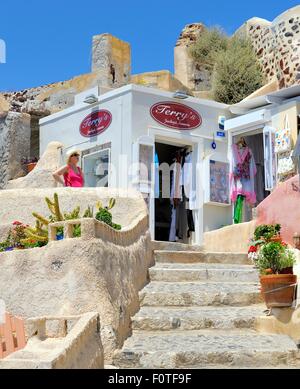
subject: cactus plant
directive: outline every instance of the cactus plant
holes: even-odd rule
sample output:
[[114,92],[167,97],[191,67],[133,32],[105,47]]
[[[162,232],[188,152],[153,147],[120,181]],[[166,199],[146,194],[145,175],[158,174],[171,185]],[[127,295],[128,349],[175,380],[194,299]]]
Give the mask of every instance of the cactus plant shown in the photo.
[[96,219],[105,223],[109,225],[113,224],[112,223],[112,215],[107,209],[103,208],[101,209],[100,209],[96,216]]
[[65,220],[60,210],[58,195],[56,192],[54,195],[54,201],[51,201],[47,196],[45,199],[49,209],[52,214],[57,222]]
[[109,201],[108,210],[111,210],[115,205],[116,204],[116,200],[113,198],[112,197]]
[[88,206],[88,207],[84,213],[83,216],[83,218],[93,218],[94,214],[94,212],[93,207]]
[[113,223],[112,219],[112,215],[110,211],[115,205],[116,204],[116,200],[112,198],[109,201],[108,206],[104,207],[100,201],[97,204],[98,211],[96,215],[96,218],[97,220],[105,223],[111,227],[117,230],[121,230],[122,229],[121,225],[120,225]]
[[33,212],[32,215],[43,225],[48,226],[50,223],[50,221],[46,219],[46,218],[35,212]]
[[35,228],[27,227],[24,232],[25,232],[26,238],[21,240],[22,245],[28,245],[30,242],[35,241],[38,243],[41,242],[39,243],[47,244],[48,242],[48,230],[43,228],[44,224],[39,221],[41,220],[37,219]]
[[80,217],[80,208],[79,206],[77,207],[70,213],[64,213],[64,220],[72,220],[79,219]]

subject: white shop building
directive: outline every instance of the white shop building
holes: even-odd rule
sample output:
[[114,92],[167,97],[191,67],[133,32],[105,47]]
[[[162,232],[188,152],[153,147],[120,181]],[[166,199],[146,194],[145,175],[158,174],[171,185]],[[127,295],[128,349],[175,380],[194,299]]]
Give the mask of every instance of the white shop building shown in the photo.
[[[299,131],[300,85],[251,99],[247,99],[237,105],[230,106],[211,101],[135,85],[130,85],[104,93],[96,88],[76,96],[75,105],[63,111],[40,120],[40,153],[44,152],[49,142],[58,141],[65,145],[62,154],[62,163],[66,152],[73,147],[82,151],[81,164],[85,177],[85,185],[90,187],[105,186],[120,188],[134,188],[143,193],[149,206],[152,237],[157,240],[176,241],[187,243],[201,244],[204,232],[213,230],[232,224],[235,208],[231,200],[230,176],[233,146],[243,138],[254,157],[256,166],[256,174],[253,180],[257,206],[287,175],[296,172],[277,172],[283,169],[280,158],[288,158],[290,152],[280,155],[275,153],[275,133],[289,126],[291,145],[295,144]],[[245,204],[241,221],[248,221],[252,219],[253,205]],[[180,164],[181,170],[172,167],[176,161]],[[167,165],[173,168],[166,173],[163,167]],[[140,168],[139,162],[148,169]],[[225,118],[225,129],[221,128]],[[93,98],[86,98],[92,94]]]
[[243,221],[250,221],[253,217],[253,210],[258,205],[280,184],[297,173],[297,163],[294,163],[291,157],[297,141],[300,129],[300,122],[299,118],[300,108],[300,86],[296,85],[289,88],[284,89],[264,95],[244,100],[237,104],[230,106],[229,111],[237,117],[229,119],[225,122],[225,128],[228,138],[228,159],[232,161],[232,153],[233,147],[241,138],[245,140],[247,145],[251,150],[253,154],[256,166],[256,174],[254,178],[254,189],[256,197],[255,207],[247,205],[244,210]]
[[[229,194],[228,178],[229,166],[227,159],[227,139],[222,127],[223,119],[231,116],[227,105],[136,85],[130,85],[104,93],[96,88],[76,96],[75,105],[67,109],[44,118],[40,122],[40,154],[44,152],[50,141],[60,141],[64,146],[62,160],[67,150],[74,148],[82,150],[81,164],[85,177],[85,185],[90,187],[105,186],[121,188],[135,188],[143,193],[149,205],[151,234],[157,240],[178,240],[187,243],[201,243],[204,231],[212,230],[231,223],[232,215]],[[183,172],[178,176],[173,168],[169,174],[169,180],[163,172],[158,173],[157,165],[168,164],[173,166],[179,157],[188,159],[189,163],[181,167],[189,178],[189,193],[194,192],[193,198],[181,205],[180,213],[174,214],[174,210],[179,204],[173,201],[174,193],[174,182],[178,191]],[[175,227],[182,235],[171,238],[170,233]],[[139,161],[149,168],[148,173],[138,167]],[[180,186],[178,197],[187,197]],[[216,185],[209,185],[211,172]],[[166,196],[165,189],[169,187],[171,196]],[[181,218],[186,220],[181,226]],[[95,96],[87,99],[91,94]]]

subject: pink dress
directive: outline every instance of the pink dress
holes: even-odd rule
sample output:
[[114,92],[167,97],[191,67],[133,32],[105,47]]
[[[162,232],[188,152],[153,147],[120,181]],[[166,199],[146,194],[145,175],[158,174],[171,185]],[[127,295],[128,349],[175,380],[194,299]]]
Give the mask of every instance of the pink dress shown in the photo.
[[68,166],[68,172],[64,174],[65,185],[68,187],[83,187],[84,183],[82,172],[80,168],[78,167],[77,167],[79,174],[76,173],[71,167],[72,166]]
[[253,205],[256,203],[255,182],[255,177],[257,172],[254,158],[252,152],[248,146],[243,149],[239,149],[237,145],[233,143],[232,150],[232,154],[230,174],[230,180],[231,198],[234,203],[236,201],[238,196],[241,195],[245,196],[247,202]]

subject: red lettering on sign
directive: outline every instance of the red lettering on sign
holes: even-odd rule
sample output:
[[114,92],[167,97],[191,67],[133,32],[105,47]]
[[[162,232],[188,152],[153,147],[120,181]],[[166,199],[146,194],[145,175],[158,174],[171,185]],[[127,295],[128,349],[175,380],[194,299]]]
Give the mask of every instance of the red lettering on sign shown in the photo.
[[202,125],[202,118],[198,112],[191,108],[185,105],[179,103],[167,102],[162,102],[156,104],[152,106],[150,111],[152,118],[162,125],[172,128],[176,129],[185,130],[192,130]]
[[109,111],[105,110],[100,110],[92,113],[87,116],[82,122],[80,126],[80,132],[82,136],[87,137],[91,137],[96,136],[104,132],[110,125],[112,121],[112,115]]

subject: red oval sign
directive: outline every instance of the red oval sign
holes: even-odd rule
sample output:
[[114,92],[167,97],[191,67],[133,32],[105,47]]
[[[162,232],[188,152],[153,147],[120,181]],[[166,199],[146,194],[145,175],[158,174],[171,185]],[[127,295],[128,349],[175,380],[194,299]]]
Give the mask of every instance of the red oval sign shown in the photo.
[[170,128],[184,130],[192,130],[202,125],[202,117],[193,109],[185,105],[179,103],[169,102],[161,102],[156,104],[151,107],[151,115],[154,120],[161,124]]
[[87,137],[92,137],[100,134],[104,132],[110,125],[112,121],[112,115],[109,111],[105,110],[98,110],[88,115],[82,122],[80,126],[80,132],[82,136]]

